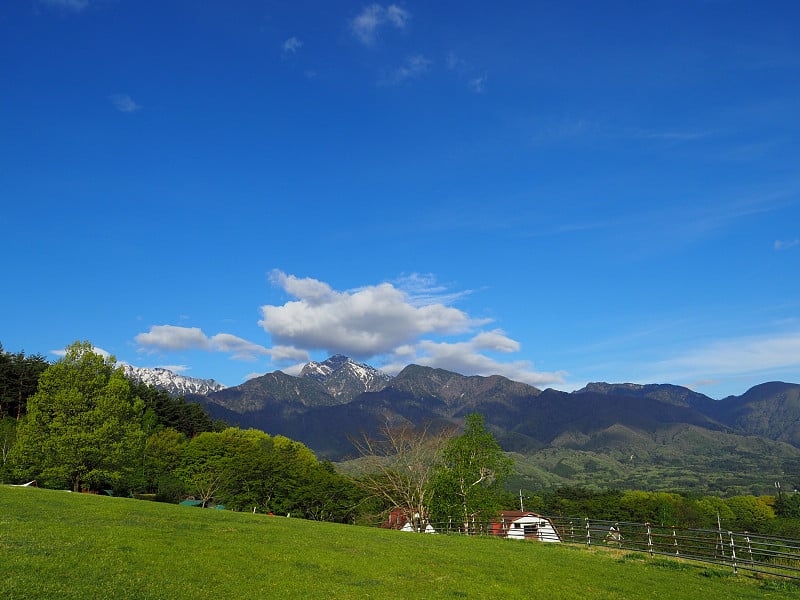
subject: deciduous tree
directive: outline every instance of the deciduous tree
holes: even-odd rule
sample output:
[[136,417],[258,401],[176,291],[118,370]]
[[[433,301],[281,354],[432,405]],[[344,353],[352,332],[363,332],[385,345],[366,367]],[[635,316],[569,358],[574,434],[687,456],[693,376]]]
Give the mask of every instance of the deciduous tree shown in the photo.
[[18,426],[17,441],[11,456],[17,472],[22,478],[35,478],[45,485],[68,485],[76,492],[86,485],[97,489],[100,485],[123,486],[139,462],[144,442],[141,426],[143,402],[132,395],[128,381],[120,368],[115,368],[115,358],[105,358],[94,352],[89,342],[76,342],[67,347],[64,357],[46,369],[39,378],[38,391],[28,400],[28,416]]
[[416,428],[407,422],[395,428],[385,424],[376,438],[366,435],[353,441],[361,457],[361,473],[357,479],[367,493],[380,498],[391,508],[401,510],[405,519],[416,527],[420,519],[429,517],[433,490],[432,484],[446,440],[452,435],[452,429],[427,427]]
[[504,455],[493,434],[486,429],[483,416],[477,414],[467,415],[464,432],[461,436],[450,438],[443,451],[441,463],[435,475],[433,510],[435,518],[440,521],[453,517],[463,519],[464,530],[469,530],[473,519],[479,522],[493,518],[502,507],[503,483],[510,473],[513,462]]

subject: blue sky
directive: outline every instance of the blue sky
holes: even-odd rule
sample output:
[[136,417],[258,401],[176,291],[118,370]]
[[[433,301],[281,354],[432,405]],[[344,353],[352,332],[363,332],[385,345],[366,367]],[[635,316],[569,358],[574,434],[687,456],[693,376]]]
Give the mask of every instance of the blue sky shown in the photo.
[[412,362],[473,374],[498,373],[539,386],[571,390],[591,381],[678,383],[720,399],[767,380],[800,381],[800,5],[792,1],[405,2],[18,0],[0,5],[0,190],[4,256],[0,340],[6,350],[50,354],[81,338],[135,366],[163,366],[230,385],[276,368],[296,373],[298,364],[339,352],[393,372]]

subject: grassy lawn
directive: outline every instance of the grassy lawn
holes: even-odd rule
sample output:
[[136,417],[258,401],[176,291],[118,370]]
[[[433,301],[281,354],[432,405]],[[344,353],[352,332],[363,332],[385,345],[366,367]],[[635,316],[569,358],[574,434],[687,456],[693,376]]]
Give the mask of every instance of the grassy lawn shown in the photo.
[[0,598],[401,598],[687,598],[800,598],[800,587],[792,583],[733,575],[730,571],[644,556],[545,544],[497,539],[422,535],[224,511],[207,510],[131,500],[36,489],[0,486]]

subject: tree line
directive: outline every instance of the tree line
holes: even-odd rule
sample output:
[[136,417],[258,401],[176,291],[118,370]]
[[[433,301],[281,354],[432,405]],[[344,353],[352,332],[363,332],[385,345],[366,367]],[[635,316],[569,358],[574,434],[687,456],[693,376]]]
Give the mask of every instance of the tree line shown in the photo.
[[703,529],[716,529],[721,526],[724,530],[757,532],[764,534],[796,538],[800,538],[800,493],[779,493],[775,496],[763,496],[741,495],[728,498],[635,490],[593,490],[577,487],[563,487],[542,492],[520,492],[526,509],[547,515],[645,523],[650,523],[661,526],[675,526]]
[[37,480],[40,486],[130,494],[174,503],[191,496],[201,505],[222,504],[233,509],[293,515],[316,520],[377,523],[391,510],[416,527],[427,521],[466,529],[495,518],[500,510],[524,508],[545,515],[578,517],[702,528],[727,528],[800,538],[800,494],[779,492],[777,496],[696,497],[676,493],[566,488],[512,493],[505,486],[514,467],[478,414],[468,415],[460,435],[452,427],[433,424],[417,427],[407,423],[384,427],[378,435],[353,440],[361,456],[346,476],[296,440],[255,430],[242,430],[211,419],[201,406],[126,378],[113,359],[97,355],[89,342],[74,342],[54,365],[39,355],[0,352],[0,482]]
[[[258,430],[241,430],[211,419],[200,405],[169,396],[166,392],[128,379],[112,357],[103,358],[88,341],[72,343],[61,359],[40,369],[36,383],[27,387],[16,407],[19,417],[3,419],[3,451],[2,480],[35,481],[41,486],[79,491],[103,491],[175,502],[187,497],[197,498],[202,504],[224,504],[233,509],[289,514],[314,519],[351,521],[364,493],[352,480],[337,473],[330,463],[319,462],[314,454],[302,444],[281,436],[271,436]],[[26,364],[24,356],[15,355],[2,364]],[[3,396],[4,408],[13,405]],[[37,366],[42,362],[38,356],[32,363]]]

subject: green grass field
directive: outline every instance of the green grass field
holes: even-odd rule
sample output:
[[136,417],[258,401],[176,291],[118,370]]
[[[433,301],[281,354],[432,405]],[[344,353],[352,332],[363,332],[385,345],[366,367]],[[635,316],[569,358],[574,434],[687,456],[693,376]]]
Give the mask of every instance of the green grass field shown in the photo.
[[800,587],[790,582],[733,575],[730,571],[663,559],[559,545],[480,538],[424,535],[224,511],[210,510],[38,489],[0,486],[0,598],[541,598],[688,598],[800,598]]

